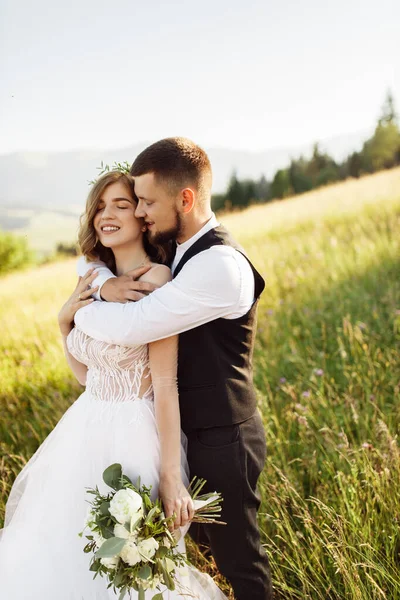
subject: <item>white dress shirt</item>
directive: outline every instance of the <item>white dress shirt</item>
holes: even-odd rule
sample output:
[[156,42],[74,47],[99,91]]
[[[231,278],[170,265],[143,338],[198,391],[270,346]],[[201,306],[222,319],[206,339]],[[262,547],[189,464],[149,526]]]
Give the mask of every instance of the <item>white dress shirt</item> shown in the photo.
[[[250,265],[242,254],[230,246],[218,245],[201,252],[190,259],[174,279],[137,302],[119,303],[97,301],[78,310],[75,316],[75,324],[88,335],[104,342],[128,346],[144,344],[178,334],[219,318],[233,319],[241,317],[248,312],[254,301],[254,278]],[[214,214],[211,219],[192,238],[177,246],[177,251],[172,267],[173,271],[185,253],[197,239],[219,224]],[[100,273],[92,285],[102,286],[114,274],[101,262],[92,264]],[[88,268],[85,258],[78,260],[78,275],[84,275]]]

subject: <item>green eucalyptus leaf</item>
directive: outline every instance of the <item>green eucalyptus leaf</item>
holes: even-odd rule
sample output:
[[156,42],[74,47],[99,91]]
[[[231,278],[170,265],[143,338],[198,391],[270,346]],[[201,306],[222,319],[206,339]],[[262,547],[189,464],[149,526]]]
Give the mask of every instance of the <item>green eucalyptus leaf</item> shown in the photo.
[[89,570],[93,572],[97,572],[97,571],[101,565],[100,560],[96,560],[94,561],[93,561],[89,568]]
[[113,582],[114,586],[118,588],[123,582],[124,578],[124,574],[121,572],[117,572],[115,576],[114,577]]
[[124,587],[121,592],[119,596],[119,600],[123,600],[124,596],[125,597],[127,590],[127,589],[128,588]]
[[110,502],[105,502],[102,502],[99,508],[99,513],[104,516],[110,516],[109,507],[110,509]]
[[118,490],[122,487],[121,481],[122,477],[122,467],[120,463],[116,463],[109,466],[103,473],[103,479],[106,484],[113,489]]
[[150,578],[152,574],[152,569],[147,565],[145,565],[139,570],[138,575],[139,576],[141,580],[142,579],[146,580]]
[[161,558],[161,559],[165,557],[166,556],[168,552],[168,548],[164,546],[160,546],[157,551],[157,557]]
[[157,594],[153,596],[152,600],[163,600],[163,594],[161,593],[157,593]]
[[122,538],[114,537],[106,540],[95,554],[96,558],[111,558],[119,554],[124,546],[125,546],[126,540]]

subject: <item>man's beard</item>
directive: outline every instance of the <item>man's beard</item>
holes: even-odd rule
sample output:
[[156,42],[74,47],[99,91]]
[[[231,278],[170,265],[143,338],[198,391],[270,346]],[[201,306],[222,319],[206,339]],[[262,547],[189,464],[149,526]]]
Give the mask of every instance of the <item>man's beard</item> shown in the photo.
[[183,227],[182,219],[180,214],[176,210],[175,215],[175,222],[173,226],[166,230],[162,231],[155,232],[152,236],[150,231],[149,241],[153,244],[160,245],[165,244],[173,240],[174,241],[182,235]]

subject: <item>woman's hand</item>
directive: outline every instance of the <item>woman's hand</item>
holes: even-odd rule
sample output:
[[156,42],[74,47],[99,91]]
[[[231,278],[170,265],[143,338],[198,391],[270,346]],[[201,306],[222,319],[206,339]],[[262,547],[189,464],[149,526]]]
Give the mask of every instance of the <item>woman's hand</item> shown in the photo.
[[182,527],[189,523],[194,515],[194,506],[193,501],[180,476],[176,475],[167,474],[160,477],[159,494],[163,503],[165,514],[168,517],[175,514],[174,528]]
[[98,289],[98,286],[91,288],[88,286],[94,281],[97,276],[97,272],[92,267],[83,277],[79,277],[77,285],[73,293],[61,309],[58,315],[58,320],[61,333],[65,336],[69,334],[73,327],[74,317],[77,311],[81,308],[93,302],[93,299],[89,297]]

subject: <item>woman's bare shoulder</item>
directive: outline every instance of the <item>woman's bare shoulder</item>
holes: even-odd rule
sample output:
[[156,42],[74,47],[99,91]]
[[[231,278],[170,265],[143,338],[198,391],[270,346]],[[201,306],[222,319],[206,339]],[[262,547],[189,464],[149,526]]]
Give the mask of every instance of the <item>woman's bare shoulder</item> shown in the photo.
[[172,280],[172,275],[171,271],[169,267],[165,265],[157,263],[151,263],[151,269],[147,272],[141,277],[140,276],[140,281],[145,281],[156,284],[160,285],[160,286]]

